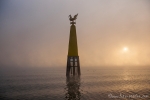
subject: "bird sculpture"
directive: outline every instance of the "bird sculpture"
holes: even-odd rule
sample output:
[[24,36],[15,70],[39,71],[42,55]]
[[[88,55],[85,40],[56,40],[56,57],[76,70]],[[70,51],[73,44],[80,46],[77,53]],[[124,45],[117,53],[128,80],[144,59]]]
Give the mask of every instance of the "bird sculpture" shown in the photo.
[[73,19],[71,15],[68,16],[70,17],[69,20],[73,22],[74,22],[75,19],[76,21],[78,14],[74,15]]

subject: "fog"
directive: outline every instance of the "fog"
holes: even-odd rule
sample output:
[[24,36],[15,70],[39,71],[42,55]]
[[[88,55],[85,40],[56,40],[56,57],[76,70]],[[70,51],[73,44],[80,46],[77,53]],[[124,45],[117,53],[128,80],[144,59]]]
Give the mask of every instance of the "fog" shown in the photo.
[[[24,67],[28,66],[35,67],[66,67],[67,57],[70,29],[70,24],[69,20],[68,15],[73,14],[71,15],[79,14],[76,23],[77,34],[78,44],[78,49],[80,60],[80,64],[84,67],[89,66],[87,67],[118,66],[149,66],[150,64],[150,23],[150,0],[93,0],[70,0],[68,1],[56,0],[2,0],[0,2],[0,40],[0,66],[2,67],[6,66],[15,67],[13,66]],[[123,52],[123,47],[128,47],[129,51],[127,52]]]

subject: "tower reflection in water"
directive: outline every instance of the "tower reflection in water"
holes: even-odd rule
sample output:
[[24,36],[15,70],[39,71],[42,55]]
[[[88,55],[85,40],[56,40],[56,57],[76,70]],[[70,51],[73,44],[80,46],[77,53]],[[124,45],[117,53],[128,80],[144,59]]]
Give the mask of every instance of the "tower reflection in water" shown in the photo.
[[66,90],[67,92],[65,96],[66,100],[80,100],[81,95],[80,90],[80,76],[70,76],[66,77]]

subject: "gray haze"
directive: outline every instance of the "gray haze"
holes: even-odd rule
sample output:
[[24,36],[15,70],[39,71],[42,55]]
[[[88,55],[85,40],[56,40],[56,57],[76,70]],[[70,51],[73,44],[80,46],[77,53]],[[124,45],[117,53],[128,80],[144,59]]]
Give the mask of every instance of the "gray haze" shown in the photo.
[[[77,29],[77,33],[79,53],[80,58],[81,66],[128,66],[146,66],[150,65],[150,0],[1,0],[0,3],[0,66],[18,66],[22,67],[26,66],[39,67],[45,67],[60,66],[65,67],[66,65],[69,37],[70,26],[68,16],[70,14],[74,15],[77,13],[79,14],[76,25]],[[124,52],[123,49],[125,47],[129,48],[128,52]]]

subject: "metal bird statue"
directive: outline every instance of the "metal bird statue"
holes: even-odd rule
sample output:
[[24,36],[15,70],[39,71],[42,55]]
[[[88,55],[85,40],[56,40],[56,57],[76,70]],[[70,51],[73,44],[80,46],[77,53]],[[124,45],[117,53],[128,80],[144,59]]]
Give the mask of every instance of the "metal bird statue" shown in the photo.
[[74,15],[73,19],[71,15],[68,16],[70,17],[69,20],[73,22],[73,21],[77,19],[78,14]]

